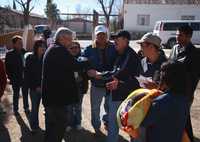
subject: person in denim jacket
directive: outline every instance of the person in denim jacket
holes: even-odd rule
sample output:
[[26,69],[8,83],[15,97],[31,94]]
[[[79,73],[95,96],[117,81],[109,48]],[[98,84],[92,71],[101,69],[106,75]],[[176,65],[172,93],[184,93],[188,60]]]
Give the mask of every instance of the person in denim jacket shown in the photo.
[[105,26],[101,25],[98,26],[96,26],[94,31],[95,37],[94,43],[86,48],[84,52],[84,56],[87,57],[91,65],[91,69],[93,69],[88,72],[89,77],[91,77],[91,86],[90,90],[91,100],[91,117],[92,125],[95,131],[96,134],[101,133],[100,129],[101,125],[100,114],[100,106],[102,102],[102,101],[104,97],[104,106],[105,114],[103,117],[103,119],[105,127],[107,127],[107,123],[108,119],[107,117],[108,109],[108,97],[106,96],[106,92],[105,81],[101,79],[100,74],[106,71],[111,71],[116,57],[116,50],[114,44],[109,41],[108,38],[108,30]]

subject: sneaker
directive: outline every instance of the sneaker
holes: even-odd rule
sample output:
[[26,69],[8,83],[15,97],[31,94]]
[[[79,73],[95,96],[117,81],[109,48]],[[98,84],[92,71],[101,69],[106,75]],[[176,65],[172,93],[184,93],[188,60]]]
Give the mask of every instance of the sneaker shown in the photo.
[[18,111],[14,111],[14,115],[16,116],[20,116],[20,115]]
[[24,111],[26,114],[30,114],[30,110],[29,109],[25,109]]
[[67,126],[65,130],[66,132],[70,132],[72,129],[72,127],[71,126]]
[[78,130],[82,130],[84,128],[80,125],[76,125],[76,129]]
[[102,136],[103,134],[101,130],[99,129],[95,129],[95,135],[98,136]]

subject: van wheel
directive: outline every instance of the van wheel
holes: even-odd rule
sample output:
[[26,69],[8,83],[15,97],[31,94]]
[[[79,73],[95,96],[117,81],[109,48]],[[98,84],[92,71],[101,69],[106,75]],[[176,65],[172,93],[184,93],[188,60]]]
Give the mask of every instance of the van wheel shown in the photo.
[[173,48],[173,47],[176,43],[176,39],[174,38],[172,38],[168,40],[167,45],[168,50],[169,49]]

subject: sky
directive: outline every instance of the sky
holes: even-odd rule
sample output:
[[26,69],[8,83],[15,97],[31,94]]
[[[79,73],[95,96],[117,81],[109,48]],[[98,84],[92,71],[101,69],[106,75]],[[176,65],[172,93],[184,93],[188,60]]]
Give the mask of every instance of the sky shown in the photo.
[[[101,9],[100,4],[96,1],[98,0],[54,0],[53,2],[57,4],[57,8],[59,9],[61,13],[76,13],[78,8],[79,10],[83,12],[81,13],[85,13],[89,11],[92,13],[93,9],[96,9],[97,11],[101,11]],[[35,7],[34,8],[32,12],[35,13],[42,15],[46,15],[44,13],[44,9],[46,5],[46,0],[32,0],[31,4]],[[0,0],[0,6],[5,6],[10,5],[12,8],[13,4],[13,0]],[[20,6],[18,4],[16,9],[21,10]],[[120,0],[116,0],[118,1]]]

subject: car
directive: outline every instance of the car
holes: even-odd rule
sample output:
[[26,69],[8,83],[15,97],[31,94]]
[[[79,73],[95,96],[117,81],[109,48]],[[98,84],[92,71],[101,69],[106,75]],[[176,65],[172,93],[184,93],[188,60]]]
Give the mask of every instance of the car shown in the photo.
[[34,29],[35,34],[42,34],[44,30],[49,29],[50,29],[49,25],[36,25],[35,24]]
[[172,48],[176,43],[176,32],[178,27],[185,25],[190,25],[192,27],[193,31],[193,35],[191,40],[193,44],[200,44],[200,20],[161,20],[156,22],[154,28],[153,33],[160,37],[162,39],[162,43],[160,44],[164,45],[165,48]]

